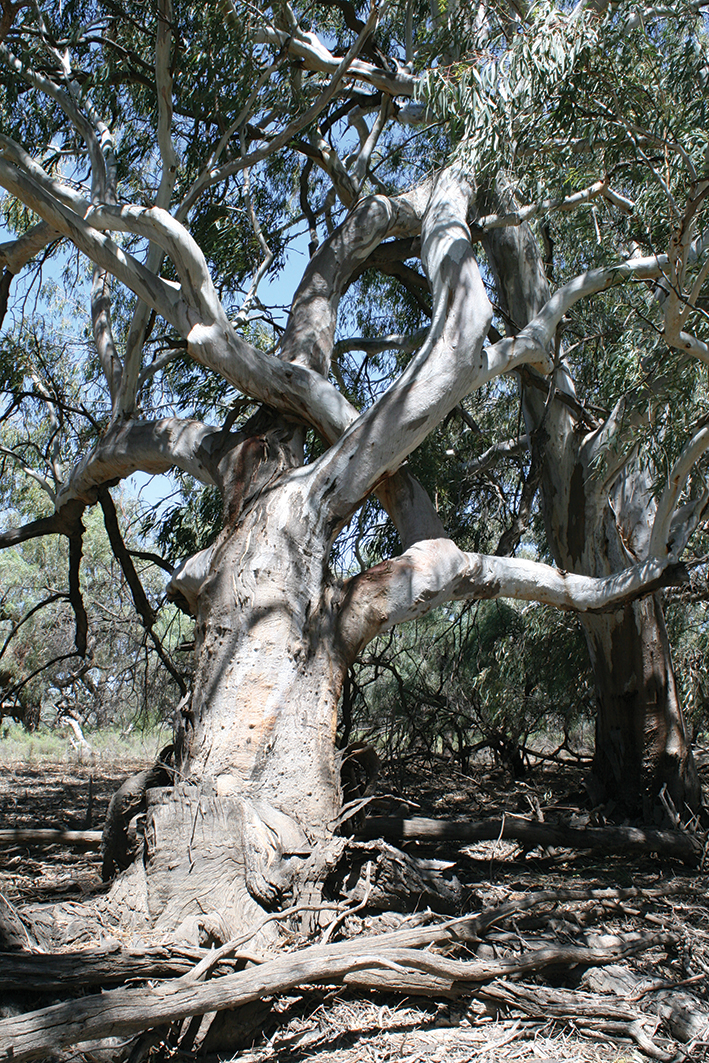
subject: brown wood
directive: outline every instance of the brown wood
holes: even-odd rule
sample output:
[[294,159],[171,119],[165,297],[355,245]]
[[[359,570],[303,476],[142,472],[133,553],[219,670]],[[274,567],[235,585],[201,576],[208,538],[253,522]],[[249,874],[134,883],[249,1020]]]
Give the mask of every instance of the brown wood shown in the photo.
[[31,990],[40,991],[60,989],[70,986],[117,985],[129,980],[151,980],[182,976],[192,970],[198,961],[209,954],[209,950],[158,948],[129,950],[107,948],[69,953],[27,952],[0,952],[0,990]]
[[480,998],[506,1010],[519,1011],[531,1017],[547,1021],[552,1018],[572,1018],[576,1027],[584,1030],[610,1033],[615,1036],[623,1036],[635,1041],[647,1056],[666,1063],[675,1058],[675,1053],[665,1051],[656,1044],[645,1027],[646,1022],[653,1030],[657,1021],[654,1015],[648,1015],[613,997],[573,990],[536,986],[532,987],[508,982],[496,982],[480,990]]
[[607,852],[656,852],[694,865],[702,856],[702,844],[698,837],[681,831],[616,826],[577,828],[558,824],[540,823],[516,816],[506,816],[502,819],[493,819],[475,822],[442,820],[428,818],[372,817],[366,820],[359,836],[369,839],[379,837],[395,840],[447,841],[465,844],[480,841],[502,839],[513,839],[531,847],[556,847],[574,849],[601,849]]
[[78,848],[100,850],[102,836],[102,832],[94,830],[79,831],[56,829],[37,829],[23,828],[21,829],[12,829],[0,830],[0,847],[6,848],[15,845],[31,846],[35,845],[40,846],[58,844]]
[[495,978],[541,969],[552,964],[599,965],[616,961],[624,955],[657,945],[676,944],[674,935],[658,934],[610,948],[545,947],[500,960],[456,960],[417,948],[383,947],[381,938],[371,936],[329,946],[313,946],[296,953],[276,957],[263,964],[197,985],[180,979],[150,988],[120,988],[0,1021],[0,1061],[23,1063],[65,1046],[108,1036],[125,1036],[168,1022],[233,1007],[309,984],[353,984],[393,991],[429,993],[433,990],[454,996]]

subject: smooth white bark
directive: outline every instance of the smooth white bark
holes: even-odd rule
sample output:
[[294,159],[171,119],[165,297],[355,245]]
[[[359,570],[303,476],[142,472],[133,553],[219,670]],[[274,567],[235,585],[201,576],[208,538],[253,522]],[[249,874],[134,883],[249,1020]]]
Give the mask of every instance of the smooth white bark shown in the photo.
[[426,341],[394,384],[355,422],[339,443],[303,474],[315,478],[315,490],[326,500],[330,512],[344,519],[383,476],[396,470],[404,459],[464,395],[487,380],[482,347],[492,319],[492,311],[479,275],[466,221],[472,190],[456,171],[444,171],[435,185],[422,225],[422,259],[433,290],[434,300],[433,319]]
[[583,613],[607,611],[621,606],[669,581],[669,559],[654,558],[603,578],[581,576],[534,561],[462,552],[450,539],[434,539],[416,543],[398,558],[384,562],[351,581],[340,621],[340,634],[352,655],[376,635],[400,623],[426,615],[431,609],[451,601],[505,598],[540,602],[560,609]]
[[16,239],[0,244],[0,267],[8,269],[10,273],[16,275],[42,250],[61,234],[45,222],[40,222]]
[[[675,560],[686,544],[684,537],[678,535],[679,529],[675,529],[674,542],[670,548],[670,531],[681,494],[685,487],[689,475],[696,463],[709,449],[709,425],[704,424],[694,434],[685,446],[671,469],[667,483],[658,501],[650,539],[649,557],[665,558],[669,556]],[[698,502],[702,510],[706,505],[706,492]]]
[[134,421],[113,426],[93,451],[74,468],[69,478],[57,494],[56,509],[60,508],[72,499],[81,499],[91,503],[95,502],[95,487],[113,480],[125,478],[138,470],[154,474],[163,473],[174,467],[183,469],[204,484],[215,484],[214,476],[210,466],[208,448],[209,441],[220,435],[220,430],[195,421],[168,418],[157,421]]

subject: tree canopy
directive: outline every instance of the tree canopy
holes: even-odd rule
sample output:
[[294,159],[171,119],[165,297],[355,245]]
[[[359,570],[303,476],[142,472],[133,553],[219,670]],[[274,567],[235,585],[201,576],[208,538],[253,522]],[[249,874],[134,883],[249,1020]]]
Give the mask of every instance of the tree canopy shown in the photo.
[[[146,630],[183,696],[190,682],[162,646],[155,615],[118,522],[110,490],[136,471],[171,474],[180,501],[152,519],[173,599],[197,618],[197,678],[187,722],[192,773],[244,774],[275,793],[282,769],[264,766],[279,734],[304,752],[324,720],[299,730],[283,706],[299,683],[317,700],[307,654],[334,677],[324,716],[333,715],[346,669],[374,636],[448,601],[510,597],[581,613],[599,690],[622,685],[611,647],[642,627],[655,646],[651,677],[642,672],[649,654],[637,648],[636,697],[658,683],[672,706],[648,728],[676,751],[679,801],[696,802],[673,677],[659,597],[620,616],[639,597],[703,572],[706,531],[708,203],[707,33],[703,4],[673,1],[658,11],[628,4],[426,4],[408,0],[379,7],[334,0],[255,6],[235,0],[210,4],[70,2],[2,6],[0,178],[8,238],[1,248],[3,491],[14,507],[0,542],[9,548],[50,533],[65,536],[77,657],[88,652],[82,524],[87,507],[101,504],[111,544]],[[233,724],[210,707],[227,673],[231,704],[263,703],[264,719]],[[42,276],[64,286],[63,306],[39,294]],[[660,785],[639,750],[638,771],[649,793]],[[240,761],[251,728],[259,736],[253,764]],[[262,671],[239,664],[250,639]],[[278,637],[263,617],[289,614]],[[281,662],[267,682],[267,655]],[[327,669],[313,645],[329,646]],[[251,625],[226,615],[238,606]]]

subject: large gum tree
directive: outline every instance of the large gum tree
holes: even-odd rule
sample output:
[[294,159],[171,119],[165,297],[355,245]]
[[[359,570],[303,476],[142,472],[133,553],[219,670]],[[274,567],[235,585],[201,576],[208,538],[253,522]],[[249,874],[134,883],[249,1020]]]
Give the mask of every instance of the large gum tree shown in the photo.
[[[706,503],[697,468],[709,443],[707,427],[693,426],[679,442],[642,559],[624,556],[604,573],[572,573],[537,561],[465,552],[447,536],[431,499],[406,467],[407,458],[471,394],[506,374],[527,369],[546,379],[558,366],[558,332],[573,307],[615,287],[672,279],[663,333],[666,344],[705,359],[705,342],[686,331],[708,268],[687,264],[701,211],[672,231],[669,249],[654,248],[564,277],[504,337],[492,329],[493,309],[479,269],[475,243],[487,229],[519,224],[521,217],[480,216],[476,198],[477,156],[450,156],[451,142],[436,118],[435,77],[420,71],[457,55],[440,21],[412,2],[361,11],[348,3],[255,7],[235,1],[204,7],[159,0],[154,4],[73,3],[16,5],[1,46],[3,130],[0,140],[0,183],[16,236],[2,245],[2,296],[17,353],[29,321],[11,313],[14,276],[39,259],[64,254],[80,295],[86,262],[89,314],[73,311],[80,338],[66,356],[86,358],[86,381],[79,410],[52,381],[24,368],[13,378],[5,422],[21,421],[22,402],[42,403],[51,425],[40,446],[17,431],[5,459],[43,485],[51,505],[44,516],[1,532],[3,548],[49,533],[67,536],[78,655],[87,652],[81,585],[82,514],[97,501],[111,514],[110,488],[133,473],[178,472],[218,492],[224,516],[216,539],[175,568],[168,590],[195,617],[196,659],[193,689],[181,700],[176,785],[154,791],[148,805],[144,861],[113,892],[154,925],[224,940],[286,894],[310,897],[342,804],[334,732],[346,668],[375,635],[446,602],[503,597],[542,602],[586,616],[617,609],[678,579],[678,559]],[[346,580],[333,575],[329,562],[338,536],[369,497],[376,497],[398,532],[400,552]],[[423,335],[376,335],[368,315],[368,337],[346,337],[357,315],[353,291],[404,294],[431,312]],[[276,329],[259,296],[259,284],[287,258],[289,233],[309,230],[309,259],[294,289],[285,329]],[[335,353],[379,351],[379,378],[366,398],[343,386]],[[507,10],[482,7],[474,28],[522,39]],[[604,176],[591,191],[562,201],[568,208],[615,195]],[[361,285],[374,270],[387,281],[378,289]],[[483,75],[497,52],[477,57]],[[603,16],[575,14],[589,28]],[[686,188],[679,220],[694,201]]]

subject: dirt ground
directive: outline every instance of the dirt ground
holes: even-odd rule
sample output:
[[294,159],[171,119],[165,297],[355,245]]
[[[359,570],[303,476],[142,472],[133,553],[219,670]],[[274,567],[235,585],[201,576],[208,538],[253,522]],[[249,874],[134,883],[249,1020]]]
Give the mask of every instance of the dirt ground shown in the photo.
[[[654,947],[622,966],[633,974],[639,997],[660,985],[691,993],[688,1007],[707,1016],[706,1033],[678,1041],[677,1030],[659,1024],[652,1038],[662,1060],[709,1060],[709,903],[705,902],[709,876],[655,856],[580,854],[566,850],[524,853],[516,842],[496,841],[459,849],[444,845],[409,845],[411,854],[451,862],[462,887],[463,911],[471,913],[533,890],[561,888],[601,889],[634,886],[649,892],[644,901],[558,908],[530,917],[507,920],[487,935],[485,947],[501,955],[512,938],[525,943],[552,929],[558,939],[569,941],[660,929],[676,934],[680,944],[673,948]],[[219,1049],[201,1057],[248,1063],[366,1063],[400,1060],[404,1063],[449,1063],[509,1061],[636,1063],[649,1057],[633,1041],[613,1032],[609,1022],[594,1029],[571,1016],[515,1014],[476,999],[429,1001],[337,989],[306,992],[273,1001],[268,1010]],[[583,770],[574,764],[537,764],[523,780],[514,783],[505,771],[482,763],[465,776],[446,763],[411,762],[384,772],[376,803],[378,812],[472,820],[512,814],[568,823],[584,808]],[[146,765],[66,762],[0,763],[0,828],[33,827],[100,828],[112,793],[126,776]],[[0,892],[14,905],[86,900],[103,890],[98,852],[16,847],[0,851]],[[345,924],[347,934],[401,925],[404,915],[370,916],[352,915]],[[567,972],[550,972],[536,983],[541,987],[570,985]],[[195,1052],[178,1051],[173,1058],[197,1058]]]

